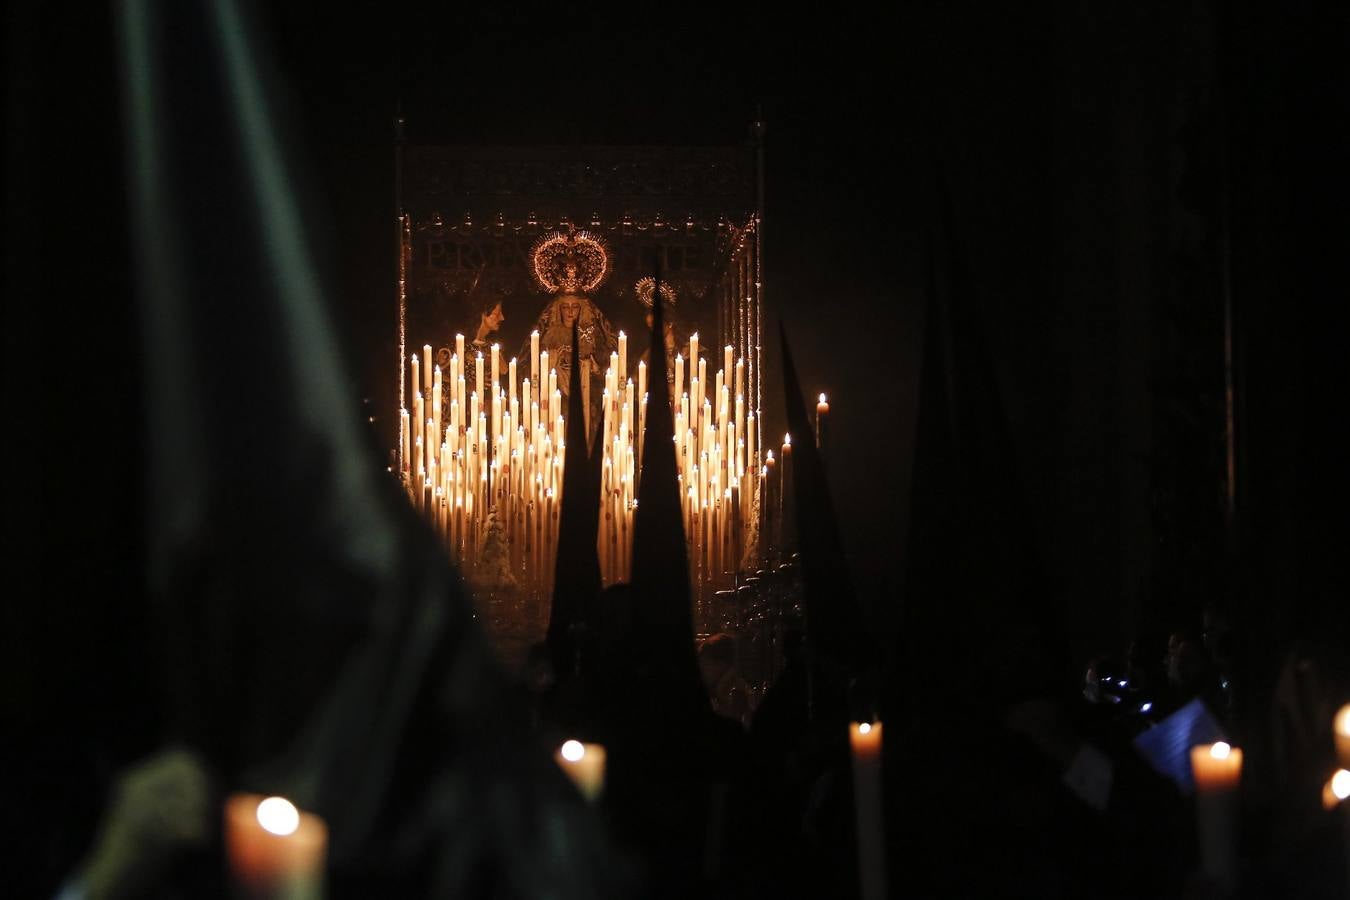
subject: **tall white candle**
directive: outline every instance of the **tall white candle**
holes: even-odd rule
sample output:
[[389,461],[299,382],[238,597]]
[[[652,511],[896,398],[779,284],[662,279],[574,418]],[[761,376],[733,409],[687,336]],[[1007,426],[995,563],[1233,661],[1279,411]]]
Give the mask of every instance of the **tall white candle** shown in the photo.
[[476,364],[475,369],[475,377],[474,392],[480,399],[480,403],[486,404],[484,389],[484,360],[481,351],[476,351],[475,360]]
[[422,390],[422,385],[420,371],[420,362],[418,357],[415,353],[410,356],[410,366],[411,376],[410,381],[411,391],[419,394]]
[[620,330],[618,336],[618,348],[617,355],[618,375],[621,381],[627,376],[627,358],[628,340],[624,331]]
[[853,722],[848,726],[852,760],[860,891],[863,900],[883,900],[886,896],[887,877],[884,844],[884,824],[882,812],[882,722]]
[[[530,339],[530,382],[537,392],[540,383],[539,376],[541,371],[540,362],[540,336],[538,330],[534,330],[531,334]],[[538,400],[537,394],[531,396],[531,399]]]
[[1241,750],[1223,742],[1207,745],[1191,747],[1190,755],[1196,790],[1196,806],[1202,869],[1207,876],[1222,884],[1232,885],[1236,874],[1236,796],[1240,781],[1243,755]]

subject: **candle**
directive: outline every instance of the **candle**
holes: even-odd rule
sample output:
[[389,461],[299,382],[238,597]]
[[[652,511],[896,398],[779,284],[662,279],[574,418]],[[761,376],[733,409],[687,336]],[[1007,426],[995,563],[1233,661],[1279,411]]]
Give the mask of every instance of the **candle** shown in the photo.
[[1197,817],[1202,869],[1206,876],[1225,885],[1232,884],[1236,871],[1236,822],[1235,801],[1241,775],[1243,752],[1223,741],[1212,744],[1193,746],[1190,753],[1193,774],[1197,792]]
[[618,336],[618,350],[617,354],[618,368],[618,375],[621,380],[626,378],[627,370],[627,346],[628,342],[625,332],[620,330]]
[[1231,746],[1223,741],[1210,745],[1199,745],[1191,748],[1191,764],[1197,791],[1201,793],[1225,792],[1235,790],[1239,784],[1243,757],[1242,750]]
[[606,753],[605,748],[598,744],[567,740],[555,753],[555,760],[589,802],[595,802],[603,791],[605,771]]
[[323,897],[328,827],[319,816],[298,810],[287,799],[253,794],[234,794],[226,802],[224,812],[224,840],[232,880],[241,896],[251,898],[271,898],[291,900]]
[[1329,810],[1334,808],[1350,796],[1350,771],[1338,769],[1324,786],[1322,794],[1322,802],[1325,809]]
[[411,379],[410,384],[411,392],[415,394],[421,392],[420,362],[418,357],[415,353],[410,356]]
[[882,900],[886,895],[886,869],[884,847],[884,825],[882,815],[882,722],[853,722],[848,725],[852,760],[860,887],[862,900]]
[[691,369],[691,374],[695,369],[698,359],[699,339],[699,334],[696,332],[690,336],[689,343],[689,358]]
[[484,361],[481,351],[476,351],[475,381],[474,392],[481,400],[485,398],[484,387]]
[[432,347],[428,344],[423,346],[423,361],[422,374],[424,382],[422,388],[425,394],[430,394],[432,373]]
[[1350,704],[1346,704],[1339,709],[1334,720],[1334,730],[1336,751],[1339,765],[1343,768],[1350,769]]
[[514,407],[516,405],[517,391],[517,360],[514,356],[509,362],[508,367],[508,390],[509,404]]
[[817,448],[824,449],[825,443],[825,431],[829,407],[825,393],[820,393],[816,408],[816,444]]
[[[533,330],[530,336],[530,346],[531,350],[530,361],[530,383],[537,389],[539,385],[540,361],[540,335],[538,330]],[[532,395],[530,399],[537,400],[537,395]]]

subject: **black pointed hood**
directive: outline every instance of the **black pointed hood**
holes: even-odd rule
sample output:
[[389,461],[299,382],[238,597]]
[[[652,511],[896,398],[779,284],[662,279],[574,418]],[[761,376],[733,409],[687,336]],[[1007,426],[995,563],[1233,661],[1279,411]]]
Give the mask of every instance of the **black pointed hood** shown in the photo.
[[664,333],[659,273],[653,293],[653,316],[646,425],[633,540],[632,581],[635,631],[639,649],[665,677],[674,691],[708,709],[695,658],[691,588],[674,446]]
[[333,881],[361,895],[460,896],[487,877],[511,895],[611,896],[608,842],[547,754],[529,739],[527,708],[499,671],[445,552],[405,499],[370,438],[340,342],[320,259],[311,243],[320,218],[307,215],[296,180],[307,168],[290,158],[280,132],[286,94],[247,7],[232,0],[150,0],[117,5],[130,200],[147,386],[150,568],[172,665],[164,678],[177,693],[175,733],[205,755],[224,789],[284,794],[328,820]]
[[845,559],[823,459],[811,436],[812,432],[785,328],[780,323],[780,332],[787,420],[790,432],[798,437],[793,446],[792,485],[796,514],[796,526],[805,592],[807,638],[814,652],[828,658],[852,675],[860,674],[874,663],[874,654]]
[[[940,179],[937,194],[939,227],[931,233],[928,248],[928,299],[921,370],[902,619],[903,664],[915,703],[1007,701],[1018,696],[1055,693],[1068,675],[1048,579],[1037,547],[995,372],[976,313],[975,299],[956,236],[950,199]],[[921,673],[955,669],[939,690],[918,691]],[[948,640],[955,641],[974,657],[970,666],[952,660]]]
[[584,623],[601,589],[602,581],[597,545],[600,499],[599,473],[593,458],[603,455],[600,447],[589,457],[581,385],[578,327],[575,322],[572,331],[572,355],[567,418],[563,494],[560,512],[554,587],[547,639],[556,672],[561,676],[575,666],[574,629]]

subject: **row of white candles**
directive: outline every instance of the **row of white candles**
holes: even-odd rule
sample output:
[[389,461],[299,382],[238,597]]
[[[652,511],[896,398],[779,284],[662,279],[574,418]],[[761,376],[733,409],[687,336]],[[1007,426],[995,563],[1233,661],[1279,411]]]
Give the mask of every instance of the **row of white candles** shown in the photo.
[[[515,358],[510,359],[503,384],[500,346],[493,344],[488,358],[476,354],[472,385],[467,382],[464,335],[458,335],[447,373],[433,363],[430,344],[409,360],[414,393],[412,411],[401,410],[400,444],[403,473],[412,502],[430,520],[457,560],[473,564],[484,545],[488,514],[495,507],[503,525],[513,567],[537,585],[547,586],[556,545],[565,453],[566,405],[547,351],[540,351],[538,331],[531,334],[527,377]],[[735,570],[745,552],[754,495],[768,471],[759,461],[755,411],[745,406],[745,360],[733,361],[733,347],[723,348],[722,365],[709,380],[708,359],[699,355],[699,337],[691,336],[686,357],[679,353],[673,361],[674,435],[685,526],[694,575],[708,579]],[[597,545],[606,584],[629,578],[633,521],[647,414],[647,365],[639,361],[635,379],[629,376],[627,336],[621,331],[604,376],[597,450],[601,451],[601,514]],[[583,377],[583,399],[589,420],[590,377]],[[445,381],[454,388],[442,408]]]
[[[321,896],[328,830],[321,817],[298,810],[284,798],[235,793],[225,802],[226,845],[235,884],[258,896]],[[1193,778],[1197,789],[1202,866],[1209,876],[1230,882],[1235,876],[1234,812],[1232,801],[1241,779],[1243,751],[1224,742],[1193,746],[1190,752]],[[882,782],[882,722],[850,722],[849,733],[852,762],[862,896],[868,900],[885,895],[884,823],[881,810]],[[569,739],[554,752],[555,760],[589,802],[596,802],[603,792],[606,763],[605,747]],[[1333,726],[1340,767],[1323,787],[1323,805],[1330,810],[1350,796],[1350,703],[1338,711]]]

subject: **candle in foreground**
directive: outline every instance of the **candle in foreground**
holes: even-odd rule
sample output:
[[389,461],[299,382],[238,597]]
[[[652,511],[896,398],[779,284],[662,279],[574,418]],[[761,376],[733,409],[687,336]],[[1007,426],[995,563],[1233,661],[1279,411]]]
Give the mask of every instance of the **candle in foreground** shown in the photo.
[[595,802],[603,791],[605,771],[606,752],[602,745],[568,740],[555,752],[555,760],[576,785],[584,797],[590,802]]
[[297,809],[291,802],[281,797],[265,797],[255,794],[234,794],[226,801],[224,813],[225,847],[236,896],[263,900],[308,900],[324,896],[324,875],[327,841],[327,826],[320,817]]
[[1223,742],[1192,747],[1190,753],[1196,790],[1197,816],[1202,870],[1210,878],[1230,886],[1236,878],[1236,794],[1240,781],[1243,755],[1241,750]]
[[1203,793],[1235,790],[1239,784],[1243,757],[1242,750],[1231,746],[1223,741],[1210,745],[1199,745],[1191,748],[1191,763],[1197,791]]
[[825,431],[829,410],[829,405],[827,401],[826,394],[820,393],[816,409],[816,447],[823,449],[825,444]]
[[1340,708],[1335,717],[1334,724],[1335,743],[1339,765],[1343,768],[1350,769],[1350,704],[1346,704]]
[[1342,801],[1350,797],[1350,771],[1338,769],[1324,786],[1322,794],[1322,802],[1325,809],[1331,809],[1337,806]]
[[878,722],[854,722],[849,724],[849,736],[852,758],[860,888],[862,900],[880,900],[885,897],[887,884],[884,845],[884,825],[882,815],[881,751],[882,747],[882,724]]

